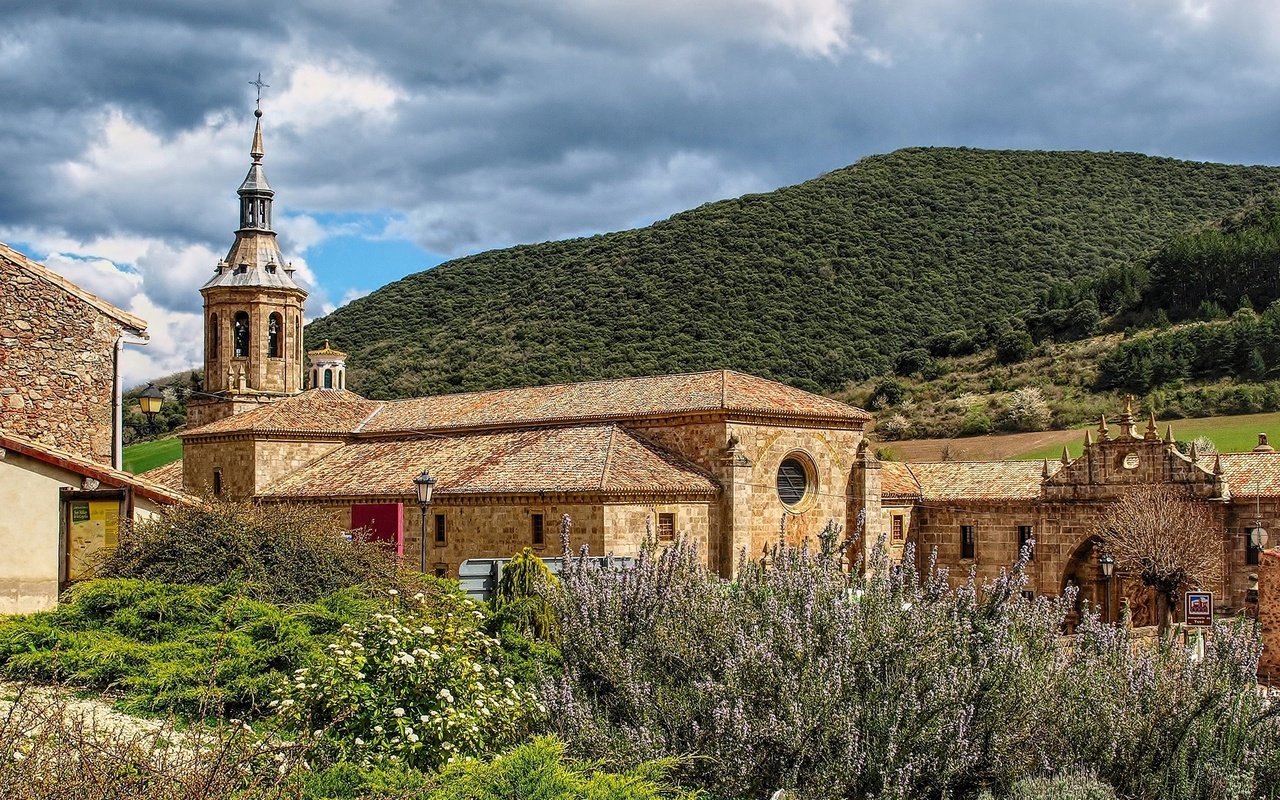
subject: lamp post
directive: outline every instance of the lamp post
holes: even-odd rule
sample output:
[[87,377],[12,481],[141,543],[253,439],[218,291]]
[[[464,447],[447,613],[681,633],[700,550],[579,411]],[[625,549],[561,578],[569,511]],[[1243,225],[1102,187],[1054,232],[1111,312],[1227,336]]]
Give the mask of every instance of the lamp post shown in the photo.
[[1114,572],[1115,562],[1114,558],[1108,553],[1104,552],[1099,559],[1099,563],[1104,591],[1104,620],[1111,623],[1110,614],[1111,580]]
[[1257,573],[1250,573],[1248,576],[1249,583],[1246,592],[1246,604],[1253,607],[1254,627],[1254,636],[1258,636],[1259,620],[1259,579]]
[[436,480],[425,468],[413,481],[415,487],[416,497],[420,510],[421,523],[420,544],[420,571],[425,575],[427,571],[427,513],[432,501],[432,497]]

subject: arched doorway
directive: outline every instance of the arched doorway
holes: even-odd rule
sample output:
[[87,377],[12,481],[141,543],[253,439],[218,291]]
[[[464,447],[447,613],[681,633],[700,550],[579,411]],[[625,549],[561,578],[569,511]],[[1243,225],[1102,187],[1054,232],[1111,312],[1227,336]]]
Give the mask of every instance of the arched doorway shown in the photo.
[[1067,619],[1068,628],[1073,629],[1086,603],[1091,610],[1098,611],[1106,622],[1115,622],[1120,619],[1123,606],[1127,604],[1133,627],[1156,625],[1156,606],[1153,591],[1135,577],[1123,575],[1117,570],[1109,582],[1104,580],[1099,559],[1101,555],[1101,540],[1097,537],[1089,537],[1078,544],[1067,561],[1061,581],[1061,590],[1065,592],[1068,586],[1077,586],[1076,612]]

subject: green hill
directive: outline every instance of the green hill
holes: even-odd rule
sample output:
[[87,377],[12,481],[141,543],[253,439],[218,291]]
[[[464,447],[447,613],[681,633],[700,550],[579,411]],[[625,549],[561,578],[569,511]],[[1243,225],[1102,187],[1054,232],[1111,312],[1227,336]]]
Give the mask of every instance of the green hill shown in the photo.
[[967,348],[987,346],[1054,281],[1073,281],[1145,259],[1170,237],[1280,190],[1280,168],[1195,163],[1123,153],[985,151],[918,147],[870,158],[799,185],[705,205],[642,229],[498,250],[455,260],[384,287],[307,326],[312,344],[326,338],[350,353],[349,386],[374,398],[730,366],[813,390],[832,392],[892,369],[898,353],[944,333]]

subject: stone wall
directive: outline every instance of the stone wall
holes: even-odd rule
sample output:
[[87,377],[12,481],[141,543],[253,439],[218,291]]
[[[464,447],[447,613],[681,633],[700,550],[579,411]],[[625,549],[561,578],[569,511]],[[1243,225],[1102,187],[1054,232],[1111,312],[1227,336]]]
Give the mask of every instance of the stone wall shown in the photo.
[[[643,436],[714,474],[723,488],[719,502],[708,511],[708,563],[716,566],[722,575],[732,575],[743,553],[755,559],[784,534],[792,544],[815,537],[831,520],[848,527],[856,516],[848,501],[849,483],[858,446],[863,436],[862,431],[768,424],[745,420],[694,419],[638,425],[633,428]],[[805,499],[791,509],[783,505],[777,493],[777,473],[782,461],[794,455],[812,466],[814,480]]]
[[122,330],[121,324],[67,290],[44,280],[0,257],[0,429],[110,465],[112,453],[112,411],[114,387],[114,345]]
[[[584,544],[592,555],[637,556],[645,531],[645,520],[660,512],[676,514],[676,530],[689,535],[705,554],[710,503],[642,503],[593,501],[587,497],[555,499],[492,496],[483,498],[455,500],[445,498],[433,503],[427,514],[427,556],[428,572],[442,564],[449,575],[456,577],[459,564],[466,559],[509,557],[529,546],[542,558],[561,556],[560,523],[566,513],[573,519],[569,542],[575,554]],[[410,497],[399,500],[404,504],[405,565],[416,568],[420,561],[421,510]],[[319,504],[329,511],[335,526],[345,529],[351,526],[351,502],[337,503],[326,501]],[[533,540],[533,514],[543,514],[543,545],[536,545]],[[436,515],[445,517],[445,545],[435,543]],[[357,502],[379,502],[372,497]]]
[[292,440],[271,438],[255,441],[255,461],[254,484],[255,492],[260,493],[270,491],[275,483],[302,467],[342,446],[341,440]]
[[1261,554],[1260,563],[1255,567],[1259,580],[1259,594],[1257,612],[1264,647],[1259,664],[1259,676],[1266,684],[1274,686],[1280,679],[1280,551],[1272,549]]
[[237,498],[247,498],[253,496],[255,487],[255,450],[254,441],[246,439],[187,442],[183,443],[183,489],[192,494],[205,496],[213,494],[215,470],[220,473],[222,496]]
[[256,439],[246,436],[224,439],[185,441],[183,448],[184,490],[199,495],[212,493],[214,471],[220,471],[223,496],[245,498],[270,490],[275,482],[314,460],[342,446],[341,440],[290,439],[266,438]]
[[[732,423],[729,431],[739,438],[737,453],[751,463],[744,487],[741,477],[725,491],[742,492],[747,489],[750,527],[748,537],[737,532],[735,539],[749,541],[749,555],[757,557],[784,533],[789,542],[816,541],[817,536],[829,522],[849,525],[848,491],[853,464],[862,435],[861,431],[804,428]],[[793,455],[812,463],[816,479],[804,500],[794,507],[785,507],[777,492],[778,470],[783,461]]]

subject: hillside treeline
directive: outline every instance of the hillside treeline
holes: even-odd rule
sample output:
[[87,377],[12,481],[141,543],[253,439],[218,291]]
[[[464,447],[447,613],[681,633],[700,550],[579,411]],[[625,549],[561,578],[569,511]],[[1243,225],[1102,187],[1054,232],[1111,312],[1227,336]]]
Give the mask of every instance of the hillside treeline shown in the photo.
[[308,325],[309,342],[327,338],[350,354],[350,387],[374,398],[724,367],[735,368],[819,392],[893,371],[899,354],[929,341],[931,351],[963,352],[1017,339],[1023,324],[1038,337],[1086,331],[1109,312],[1116,292],[1132,291],[1141,275],[1132,270],[1172,236],[1280,189],[1280,169],[1173,161],[1133,154],[990,151],[936,148],[899,150],[778,191],[713,203],[638,230],[504,249],[462,258],[393,283]]

